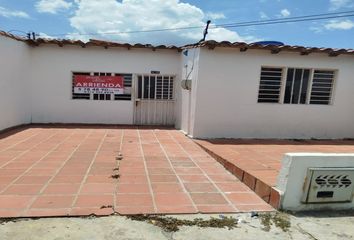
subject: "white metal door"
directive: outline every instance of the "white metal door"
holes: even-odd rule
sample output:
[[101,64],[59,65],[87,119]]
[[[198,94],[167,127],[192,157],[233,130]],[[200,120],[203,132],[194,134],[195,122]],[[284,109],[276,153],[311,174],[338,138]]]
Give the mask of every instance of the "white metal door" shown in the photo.
[[174,76],[158,75],[138,75],[136,81],[135,87],[136,91],[135,96],[135,116],[134,120],[135,124],[140,125],[163,125],[170,126],[174,125],[175,121],[175,111],[174,107],[175,105],[174,80]]

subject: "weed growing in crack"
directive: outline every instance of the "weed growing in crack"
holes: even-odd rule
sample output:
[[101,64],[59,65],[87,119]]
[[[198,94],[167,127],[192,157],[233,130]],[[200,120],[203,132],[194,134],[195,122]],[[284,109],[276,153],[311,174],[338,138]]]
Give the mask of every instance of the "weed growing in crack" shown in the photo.
[[197,226],[203,228],[211,227],[212,228],[223,228],[227,227],[230,230],[237,227],[238,219],[231,217],[225,217],[221,219],[217,218],[211,218],[207,220],[204,220],[200,218],[197,218],[193,220],[185,220],[179,219],[172,217],[166,217],[150,215],[133,215],[127,217],[132,220],[139,221],[143,221],[152,224],[161,228],[167,232],[174,232],[178,231],[180,226]]
[[286,214],[277,212],[278,213],[273,214],[269,213],[261,214],[259,215],[261,223],[264,227],[262,229],[267,232],[270,231],[271,227],[273,224],[277,227],[281,229],[282,229],[283,232],[287,232],[290,229],[291,225],[289,218],[290,217]]

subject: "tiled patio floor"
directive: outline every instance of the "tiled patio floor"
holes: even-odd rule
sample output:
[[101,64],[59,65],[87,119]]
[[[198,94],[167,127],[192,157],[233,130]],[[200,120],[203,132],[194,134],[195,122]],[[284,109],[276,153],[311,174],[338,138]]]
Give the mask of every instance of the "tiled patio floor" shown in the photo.
[[277,177],[281,167],[281,161],[285,153],[305,152],[310,153],[318,152],[323,153],[354,153],[354,140],[302,140],[298,141],[288,140],[248,140],[216,139],[214,140],[196,140],[196,142],[217,159],[230,171],[266,201],[268,202],[272,200],[270,196],[272,189],[276,184]]
[[[226,170],[195,143],[176,130],[168,129],[100,128],[69,128],[30,127],[12,134],[0,135],[0,217],[58,216],[97,215],[108,215],[114,212],[122,214],[153,213],[194,213],[257,211],[274,210],[252,191]],[[115,160],[120,152],[123,159]]]

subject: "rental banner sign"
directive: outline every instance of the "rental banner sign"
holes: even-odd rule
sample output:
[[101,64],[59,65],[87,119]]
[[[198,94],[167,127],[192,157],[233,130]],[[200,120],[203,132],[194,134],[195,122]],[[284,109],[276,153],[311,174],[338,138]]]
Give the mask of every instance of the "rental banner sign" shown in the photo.
[[90,93],[99,94],[124,94],[124,78],[121,76],[93,76],[81,75],[78,75],[74,76],[74,93],[86,93],[86,94]]

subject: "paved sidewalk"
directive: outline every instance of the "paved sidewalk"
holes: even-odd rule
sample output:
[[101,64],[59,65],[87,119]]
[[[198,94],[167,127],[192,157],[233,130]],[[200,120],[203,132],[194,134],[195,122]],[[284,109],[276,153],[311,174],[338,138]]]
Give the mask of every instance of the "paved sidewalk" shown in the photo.
[[[193,142],[178,131],[170,129],[107,128],[69,128],[30,127],[10,135],[0,135],[0,217],[51,216],[108,215],[114,212],[122,214],[151,213],[197,213],[259,211],[274,210],[247,187],[231,174]],[[115,160],[120,152],[123,156],[120,161]]]
[[[137,240],[206,240],[253,240],[257,239],[268,240],[340,240],[352,240],[354,237],[354,228],[349,226],[354,226],[354,216],[349,214],[343,214],[323,212],[317,215],[293,216],[289,216],[290,225],[289,230],[285,232],[271,221],[272,225],[267,230],[265,224],[261,221],[259,217],[253,217],[248,213],[228,215],[239,220],[236,228],[230,230],[227,228],[203,228],[195,226],[181,226],[177,232],[167,232],[152,222],[133,221],[123,216],[114,216],[95,218],[45,218],[33,220],[29,219],[21,219],[14,222],[0,222],[0,232],[1,240],[46,240],[50,239],[65,240],[99,239],[112,240],[122,239]],[[201,218],[208,221],[211,217],[220,219],[220,215],[196,214],[191,215],[185,215],[171,216],[183,220],[192,220],[196,218]]]
[[230,171],[268,203],[277,208],[279,204],[280,198],[279,193],[272,188],[276,185],[277,178],[281,167],[282,159],[285,153],[305,152],[310,153],[354,153],[354,140],[251,140],[229,139],[212,139],[208,140],[196,140],[196,142],[212,155]]

